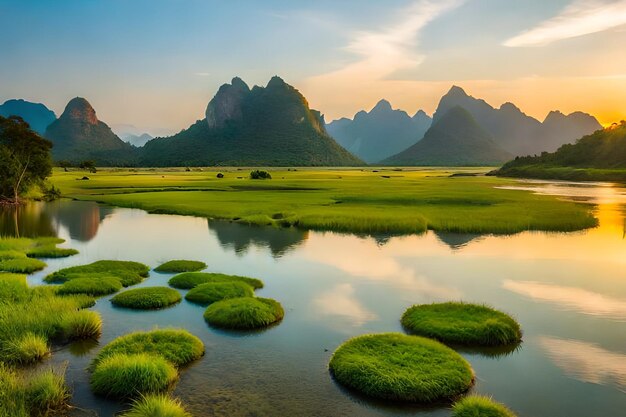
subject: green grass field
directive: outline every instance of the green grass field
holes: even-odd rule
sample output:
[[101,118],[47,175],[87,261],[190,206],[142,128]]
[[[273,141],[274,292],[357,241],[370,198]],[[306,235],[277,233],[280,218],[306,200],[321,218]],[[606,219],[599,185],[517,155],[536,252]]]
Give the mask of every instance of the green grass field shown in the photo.
[[[481,176],[450,176],[456,173],[485,173],[490,169],[296,169],[270,169],[272,180],[252,180],[248,178],[250,169],[225,168],[221,170],[148,169],[140,170],[104,169],[89,175],[89,180],[79,180],[86,174],[81,171],[55,171],[51,181],[62,190],[64,196],[76,199],[96,201],[124,207],[139,208],[155,213],[194,215],[260,225],[294,226],[303,228],[361,233],[419,233],[428,229],[453,232],[492,233],[513,233],[525,230],[570,231],[592,227],[597,224],[590,212],[590,207],[562,201],[552,197],[535,195],[525,191],[502,190],[494,187],[513,184],[515,180]],[[225,178],[217,179],[217,172],[223,173]]]

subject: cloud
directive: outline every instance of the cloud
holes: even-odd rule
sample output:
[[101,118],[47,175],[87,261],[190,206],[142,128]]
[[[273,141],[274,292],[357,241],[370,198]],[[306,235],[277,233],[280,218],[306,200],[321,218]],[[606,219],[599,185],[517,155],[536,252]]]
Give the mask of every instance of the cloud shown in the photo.
[[537,26],[503,42],[503,46],[514,47],[543,46],[557,41],[609,30],[626,24],[626,0],[576,0],[568,6],[558,15],[541,23]]
[[345,319],[355,326],[362,326],[365,322],[377,319],[377,315],[363,307],[355,295],[355,290],[351,284],[339,284],[329,291],[322,294],[313,300],[313,306],[316,312],[319,314],[337,317]]

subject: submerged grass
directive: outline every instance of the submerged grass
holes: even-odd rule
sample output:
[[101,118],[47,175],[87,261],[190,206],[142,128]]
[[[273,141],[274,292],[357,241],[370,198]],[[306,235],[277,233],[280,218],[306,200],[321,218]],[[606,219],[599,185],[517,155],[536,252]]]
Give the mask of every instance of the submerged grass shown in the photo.
[[284,316],[284,311],[280,303],[274,300],[266,298],[257,298],[246,297],[227,299],[213,303],[205,310],[204,318],[210,325],[222,328],[231,329],[246,330],[263,328],[282,320]]
[[453,417],[516,417],[513,412],[503,405],[494,401],[490,398],[476,395],[472,395],[464,398],[457,402],[453,406]]
[[254,289],[249,285],[242,282],[215,282],[213,283],[209,283],[201,284],[193,288],[185,295],[185,299],[191,302],[204,305],[208,305],[221,300],[233,298],[248,297],[254,297]]
[[191,289],[201,284],[209,283],[238,282],[244,283],[256,289],[263,288],[263,282],[258,279],[240,276],[217,273],[210,273],[191,272],[187,273],[181,273],[171,278],[168,282],[170,286],[180,289]]
[[160,272],[176,273],[185,272],[193,272],[202,270],[207,267],[206,263],[198,261],[180,260],[172,260],[161,265],[154,270]]
[[171,288],[165,287],[145,287],[125,291],[114,296],[111,301],[115,306],[136,309],[158,309],[168,307],[180,302],[182,298],[179,292]]
[[152,394],[144,396],[133,403],[131,408],[127,412],[122,413],[120,417],[192,417],[192,415],[186,411],[180,401],[163,394]]
[[434,340],[416,336],[409,336],[397,333],[385,333],[387,334],[366,335],[353,338],[341,345],[334,353],[329,364],[329,369],[336,380],[341,384],[371,397],[382,399],[423,403],[450,401],[470,388],[474,379],[473,372],[468,362],[453,350]]
[[455,302],[415,305],[406,310],[402,317],[401,322],[404,328],[410,333],[435,339],[445,343],[478,346],[494,346],[515,344],[521,341],[522,334],[520,326],[513,318],[504,313],[486,306]]

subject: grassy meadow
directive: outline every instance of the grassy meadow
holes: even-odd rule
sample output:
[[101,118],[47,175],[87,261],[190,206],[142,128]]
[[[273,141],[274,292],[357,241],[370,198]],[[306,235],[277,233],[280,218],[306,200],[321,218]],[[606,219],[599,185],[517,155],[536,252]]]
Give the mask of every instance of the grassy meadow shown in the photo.
[[[474,233],[513,233],[525,230],[570,231],[596,226],[589,207],[523,191],[502,190],[495,187],[513,184],[515,180],[492,177],[468,175],[487,173],[489,168],[467,169],[373,169],[271,169],[272,180],[252,180],[248,178],[251,168],[195,169],[188,171],[181,169],[102,169],[96,173],[56,170],[51,180],[66,197],[100,202],[123,207],[138,208],[155,213],[193,215],[259,225],[293,226],[302,228],[360,233],[419,233],[428,230]],[[224,178],[216,178],[221,172]],[[88,180],[80,179],[87,174]]]

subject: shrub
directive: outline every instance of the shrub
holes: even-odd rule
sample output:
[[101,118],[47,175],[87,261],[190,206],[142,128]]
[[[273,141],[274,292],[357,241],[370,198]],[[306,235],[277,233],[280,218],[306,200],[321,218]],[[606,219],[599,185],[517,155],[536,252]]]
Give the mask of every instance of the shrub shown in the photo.
[[190,289],[204,283],[229,282],[242,282],[251,286],[255,289],[263,288],[263,282],[257,279],[253,278],[217,273],[210,273],[190,272],[176,275],[169,280],[169,285],[175,288],[182,289]]
[[340,384],[369,396],[381,399],[427,403],[450,400],[469,389],[473,382],[473,373],[469,363],[453,350],[436,341],[416,336],[409,336],[397,333],[385,333],[387,334],[366,335],[353,338],[341,345],[334,353],[329,364],[330,372]]
[[160,272],[173,272],[177,273],[182,272],[190,272],[199,271],[206,268],[207,266],[204,262],[183,260],[172,260],[161,265],[154,270]]
[[123,287],[119,279],[119,278],[111,276],[104,276],[96,278],[78,278],[67,281],[58,288],[58,294],[84,294],[92,296],[101,296],[111,294],[120,291]]
[[178,291],[167,287],[145,287],[125,291],[114,296],[110,301],[116,306],[137,309],[157,309],[167,307],[180,302],[182,298]]
[[185,295],[185,299],[191,302],[206,305],[225,299],[245,297],[254,297],[254,289],[249,285],[242,282],[216,282],[214,283],[209,283],[201,284],[193,288]]
[[162,356],[143,353],[133,354],[116,353],[100,361],[93,371],[90,381],[91,390],[98,395],[117,398],[134,397],[142,394],[160,392],[165,390],[172,385],[178,376],[176,368]]
[[449,302],[436,304],[418,305],[408,308],[402,317],[401,322],[404,328],[410,333],[432,338],[447,343],[466,345],[495,346],[517,343],[521,340],[522,333],[519,324],[512,318],[506,314],[485,306],[465,303]]
[[471,396],[468,396],[455,403],[453,406],[453,417],[515,417],[514,413],[503,405],[498,403],[487,397],[475,395]]
[[262,170],[254,170],[250,172],[250,179],[270,179],[272,178],[270,173],[266,171]]
[[43,262],[37,259],[25,258],[16,258],[12,259],[7,259],[0,261],[0,271],[12,272],[17,273],[25,273],[30,274],[37,271],[44,269],[47,265]]
[[213,326],[230,329],[242,329],[240,330],[254,329],[266,327],[281,320],[284,316],[284,311],[281,305],[275,300],[264,298],[254,298],[246,297],[244,298],[233,298],[220,301],[214,303],[209,306],[204,313],[204,317],[207,322]]
[[142,397],[133,403],[131,409],[123,413],[120,417],[193,417],[190,413],[186,412],[180,401],[163,394],[151,394]]

